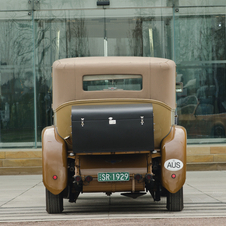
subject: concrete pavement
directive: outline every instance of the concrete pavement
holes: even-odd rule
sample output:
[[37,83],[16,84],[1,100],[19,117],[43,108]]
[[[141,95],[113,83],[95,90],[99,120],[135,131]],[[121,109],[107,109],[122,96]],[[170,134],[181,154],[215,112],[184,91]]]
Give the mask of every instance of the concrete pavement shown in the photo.
[[168,212],[165,207],[166,201],[164,197],[161,202],[153,202],[150,193],[134,200],[130,198],[122,196],[118,193],[114,193],[111,197],[107,197],[104,193],[88,194],[84,194],[80,195],[76,203],[69,203],[68,200],[64,200],[64,211],[62,214],[52,215],[46,213],[45,208],[45,189],[43,185],[41,175],[27,175],[5,176],[0,176],[0,222],[37,221],[75,220],[94,219],[98,219],[139,218],[177,218],[220,217],[225,217],[225,226],[226,224],[226,171],[191,171],[187,173],[187,179],[184,188],[184,210],[181,212]]

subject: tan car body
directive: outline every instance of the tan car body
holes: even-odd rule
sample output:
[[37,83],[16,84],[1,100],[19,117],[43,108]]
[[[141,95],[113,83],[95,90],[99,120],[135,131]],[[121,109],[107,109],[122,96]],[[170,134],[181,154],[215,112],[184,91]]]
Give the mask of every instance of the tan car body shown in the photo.
[[[176,104],[175,99],[176,67],[174,62],[170,60],[158,58],[140,57],[91,57],[89,58],[80,58],[64,59],[54,62],[53,67],[53,102],[52,106],[54,113],[54,126],[48,127],[43,130],[42,137],[43,161],[43,180],[44,184],[49,191],[56,195],[63,191],[67,186],[68,177],[67,172],[68,168],[67,163],[68,159],[73,159],[75,162],[75,175],[79,175],[84,179],[87,175],[91,175],[94,179],[89,183],[84,182],[82,192],[120,192],[124,191],[137,192],[145,190],[145,180],[136,181],[133,176],[138,173],[145,177],[146,173],[153,174],[152,167],[153,159],[160,159],[159,164],[161,168],[161,183],[169,192],[175,193],[182,188],[186,178],[186,132],[184,128],[179,126],[174,125]],[[132,104],[146,103],[152,103],[154,116],[154,144],[155,150],[146,150],[135,152],[83,153],[72,155],[72,150],[71,107],[77,105],[87,105]],[[83,75],[97,75],[101,74],[137,74],[142,75],[143,81],[143,87],[141,91],[116,90],[88,91],[83,91]],[[130,181],[122,182],[97,182],[97,172],[130,172]],[[183,168],[176,172],[168,170],[164,167],[164,163],[171,159],[178,159],[183,162]],[[120,162],[113,164],[106,162],[107,157],[112,155],[123,160],[123,164]],[[172,173],[176,175],[176,179],[171,177]],[[54,175],[58,176],[57,180],[53,180]]]

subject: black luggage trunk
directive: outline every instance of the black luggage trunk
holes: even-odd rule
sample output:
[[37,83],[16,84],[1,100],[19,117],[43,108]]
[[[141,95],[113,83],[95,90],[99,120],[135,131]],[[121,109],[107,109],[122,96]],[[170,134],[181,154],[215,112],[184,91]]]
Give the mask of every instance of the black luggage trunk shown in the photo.
[[124,105],[100,105],[78,106],[72,106],[72,131],[73,151],[74,153],[119,152],[140,151],[153,150],[154,148],[153,116],[153,109],[152,104],[128,104]]

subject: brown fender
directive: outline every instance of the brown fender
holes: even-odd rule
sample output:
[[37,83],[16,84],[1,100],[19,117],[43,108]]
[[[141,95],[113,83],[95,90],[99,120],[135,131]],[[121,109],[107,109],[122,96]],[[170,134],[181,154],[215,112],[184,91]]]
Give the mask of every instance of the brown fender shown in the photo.
[[174,125],[173,125],[169,134],[162,140],[161,147],[162,156],[161,163],[161,171],[162,185],[171,193],[175,193],[180,190],[180,189],[183,185],[185,183],[186,177],[186,155],[187,137],[185,128],[180,126]]
[[[42,132],[42,166],[43,178],[43,182],[46,188],[52,193],[56,195],[63,191],[65,188],[67,184],[67,156],[66,145],[64,141],[57,133],[54,126],[49,126],[51,127],[46,127]],[[53,180],[53,176],[56,175],[57,179]]]

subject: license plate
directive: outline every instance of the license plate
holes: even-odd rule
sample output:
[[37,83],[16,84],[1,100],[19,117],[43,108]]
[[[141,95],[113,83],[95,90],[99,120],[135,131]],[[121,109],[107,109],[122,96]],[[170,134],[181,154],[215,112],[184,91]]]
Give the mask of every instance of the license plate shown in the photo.
[[98,182],[105,182],[120,181],[129,181],[130,179],[129,173],[127,172],[113,172],[111,173],[98,173]]

